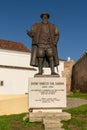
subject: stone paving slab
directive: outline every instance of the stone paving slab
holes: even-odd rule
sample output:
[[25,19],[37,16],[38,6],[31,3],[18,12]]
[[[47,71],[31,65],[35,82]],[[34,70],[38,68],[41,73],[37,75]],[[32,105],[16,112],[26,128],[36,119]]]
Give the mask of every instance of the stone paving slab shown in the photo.
[[87,104],[87,99],[74,98],[67,98],[67,107],[64,109],[67,109],[77,107],[81,105]]

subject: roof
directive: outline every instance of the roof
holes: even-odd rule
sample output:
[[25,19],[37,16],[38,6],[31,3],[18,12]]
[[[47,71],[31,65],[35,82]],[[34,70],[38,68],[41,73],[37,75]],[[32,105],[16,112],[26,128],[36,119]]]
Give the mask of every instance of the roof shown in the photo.
[[59,60],[64,62],[68,60],[62,59],[59,58]]
[[0,40],[0,49],[3,49],[17,51],[26,52],[30,52],[30,50],[23,44],[19,42],[15,42],[6,40]]

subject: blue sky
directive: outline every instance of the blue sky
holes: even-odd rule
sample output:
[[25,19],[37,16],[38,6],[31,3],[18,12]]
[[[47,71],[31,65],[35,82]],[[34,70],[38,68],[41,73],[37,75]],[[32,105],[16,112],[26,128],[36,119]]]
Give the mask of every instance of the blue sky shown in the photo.
[[58,50],[59,58],[62,59],[67,59],[68,55],[69,56],[74,60],[78,60],[79,57],[86,51],[87,51],[87,0],[0,0],[0,39],[3,39],[13,41],[20,42],[24,44],[29,48],[31,49],[31,40],[26,34],[26,30],[31,28],[31,27],[34,23],[39,22],[41,21],[40,16],[40,15],[42,12],[46,12],[50,13],[50,17],[49,21],[53,23],[58,27],[60,34],[60,38],[58,44]]

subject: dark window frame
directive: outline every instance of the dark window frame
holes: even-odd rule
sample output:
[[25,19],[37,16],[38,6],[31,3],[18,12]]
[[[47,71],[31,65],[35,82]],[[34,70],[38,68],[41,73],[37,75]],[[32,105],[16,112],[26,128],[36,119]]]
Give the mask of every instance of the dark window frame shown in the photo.
[[4,86],[4,81],[0,81],[0,86]]

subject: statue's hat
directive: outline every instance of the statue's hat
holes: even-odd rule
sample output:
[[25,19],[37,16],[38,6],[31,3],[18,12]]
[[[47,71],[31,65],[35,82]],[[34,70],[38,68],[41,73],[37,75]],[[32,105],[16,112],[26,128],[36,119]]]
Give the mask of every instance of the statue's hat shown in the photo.
[[42,19],[43,15],[47,15],[48,19],[50,16],[49,14],[44,12],[44,14],[43,12],[40,16]]

